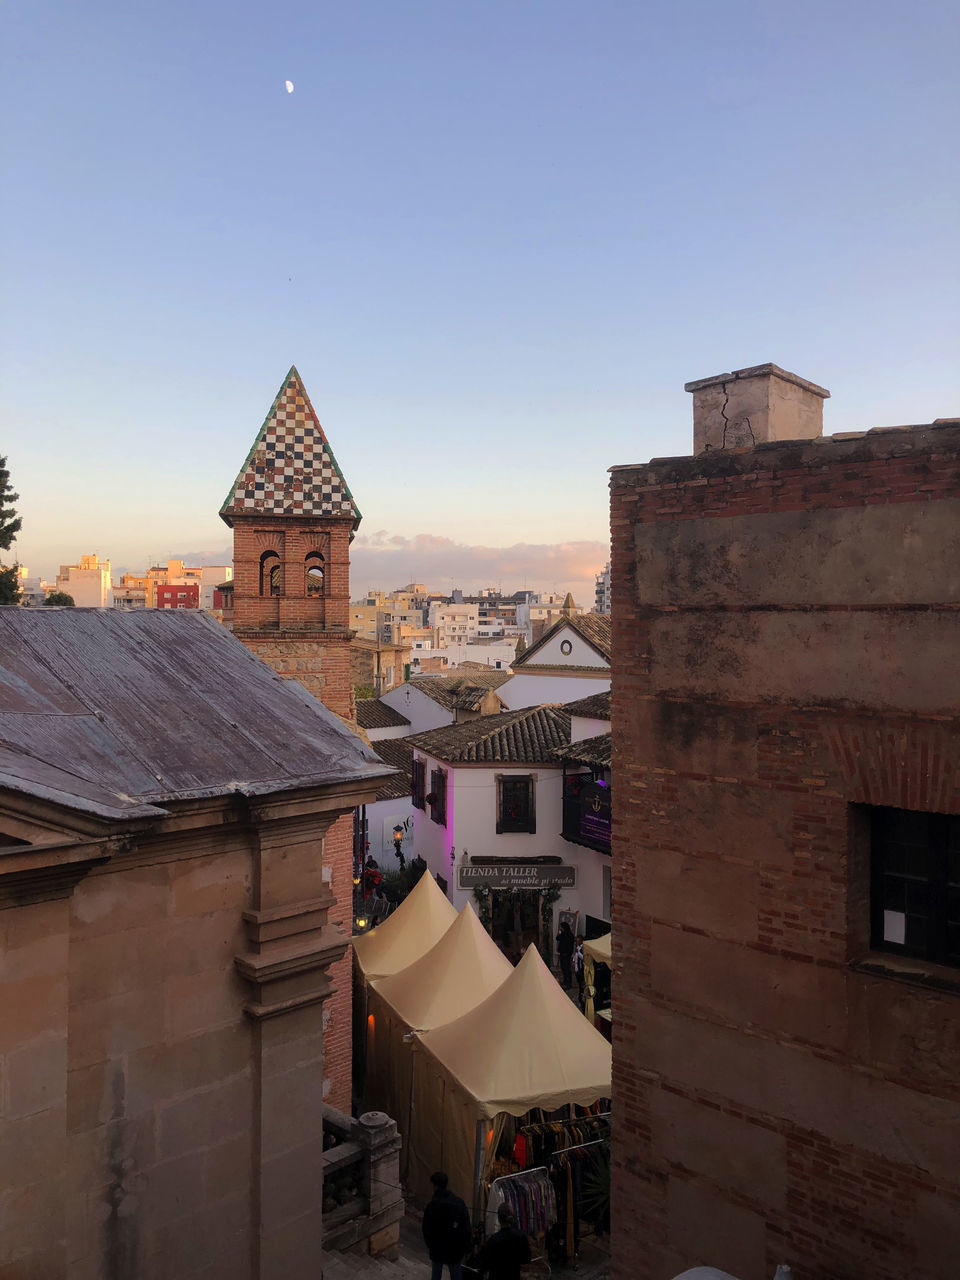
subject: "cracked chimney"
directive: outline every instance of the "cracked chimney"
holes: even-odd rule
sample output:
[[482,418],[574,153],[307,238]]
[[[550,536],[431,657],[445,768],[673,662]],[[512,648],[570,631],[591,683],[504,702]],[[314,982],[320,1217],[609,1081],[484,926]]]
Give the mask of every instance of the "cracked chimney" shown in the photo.
[[749,448],[761,442],[812,439],[822,435],[823,400],[830,396],[829,391],[773,364],[769,363],[686,383],[685,390],[694,394],[694,454],[710,450],[731,450]]

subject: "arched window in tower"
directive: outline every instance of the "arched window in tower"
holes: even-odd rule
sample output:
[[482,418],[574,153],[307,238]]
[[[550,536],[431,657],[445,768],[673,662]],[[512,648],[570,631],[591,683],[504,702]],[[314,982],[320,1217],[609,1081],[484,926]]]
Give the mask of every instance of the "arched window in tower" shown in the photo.
[[306,592],[308,597],[322,597],[324,593],[324,557],[320,552],[312,551],[306,557]]
[[276,551],[265,551],[260,558],[260,596],[280,596],[282,592],[282,567],[280,557]]

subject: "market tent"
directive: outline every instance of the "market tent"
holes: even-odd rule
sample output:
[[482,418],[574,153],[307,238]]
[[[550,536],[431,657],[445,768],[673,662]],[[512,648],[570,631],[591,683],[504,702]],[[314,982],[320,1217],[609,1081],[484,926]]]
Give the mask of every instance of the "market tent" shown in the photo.
[[366,1062],[364,1106],[384,1111],[395,1118],[404,1138],[408,1130],[412,1060],[415,1047],[408,1038],[410,1032],[431,1029],[457,1019],[488,997],[514,973],[512,967],[481,924],[472,905],[467,903],[442,937],[425,955],[398,973],[371,982],[368,997]]
[[591,957],[597,961],[610,965],[612,956],[611,949],[612,933],[608,933],[598,938],[588,940],[583,943],[584,954]]
[[585,941],[583,945],[585,963],[584,967],[585,997],[585,1015],[592,1025],[595,1018],[595,963],[599,962],[610,966],[612,962],[612,933],[608,933],[598,938]]
[[494,1118],[503,1113],[519,1116],[536,1107],[550,1112],[568,1104],[589,1105],[611,1094],[611,1047],[562,990],[534,947],[530,946],[514,972],[494,992],[463,1017],[420,1034],[413,1091],[414,1103],[410,1136],[410,1186],[422,1195],[432,1168],[446,1168],[455,1187],[475,1187],[479,1174],[480,1154],[493,1151]]
[[446,897],[431,873],[426,870],[414,888],[392,914],[380,925],[366,934],[352,938],[354,952],[365,983],[398,972],[417,960],[439,940],[457,917],[456,910]]

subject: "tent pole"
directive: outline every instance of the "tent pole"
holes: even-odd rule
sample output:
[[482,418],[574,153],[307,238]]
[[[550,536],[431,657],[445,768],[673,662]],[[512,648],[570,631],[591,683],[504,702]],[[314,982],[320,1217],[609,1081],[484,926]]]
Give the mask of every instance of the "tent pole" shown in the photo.
[[485,1122],[481,1117],[476,1123],[474,1175],[473,1216],[474,1227],[480,1224],[480,1211],[479,1207],[481,1178],[482,1172]]

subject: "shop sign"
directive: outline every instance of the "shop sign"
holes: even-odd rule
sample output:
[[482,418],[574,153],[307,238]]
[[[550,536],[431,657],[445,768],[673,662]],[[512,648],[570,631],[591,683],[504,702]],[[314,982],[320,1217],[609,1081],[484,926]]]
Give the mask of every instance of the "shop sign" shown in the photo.
[[579,829],[582,837],[609,846],[611,841],[611,790],[609,786],[601,786],[598,782],[584,786],[581,790],[579,798]]
[[459,867],[459,888],[464,889],[483,887],[491,889],[531,889],[535,890],[573,888],[576,884],[576,867],[569,865],[516,862],[481,865],[468,865]]

